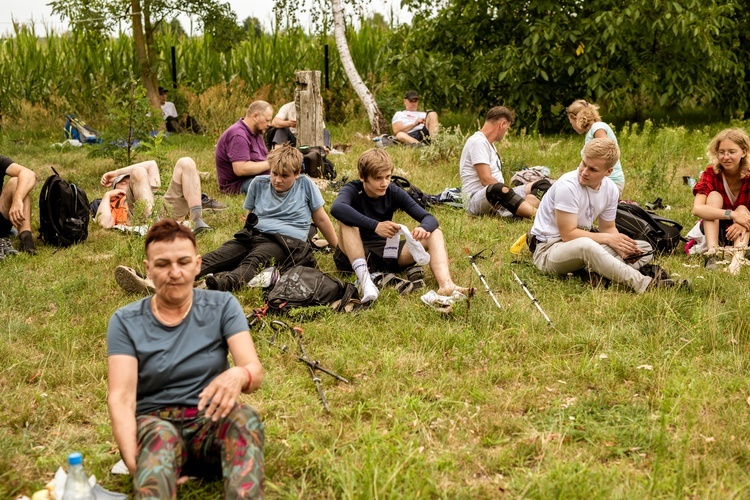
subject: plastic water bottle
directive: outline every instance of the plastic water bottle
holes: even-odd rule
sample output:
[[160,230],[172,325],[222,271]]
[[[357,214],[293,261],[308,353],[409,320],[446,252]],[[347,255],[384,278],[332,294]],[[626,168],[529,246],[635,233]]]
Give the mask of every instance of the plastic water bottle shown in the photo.
[[374,139],[376,147],[378,148],[382,148],[384,147],[383,144],[381,137],[380,138],[379,136]]
[[75,452],[68,455],[68,474],[62,498],[62,500],[94,500],[94,496],[83,467],[81,453]]

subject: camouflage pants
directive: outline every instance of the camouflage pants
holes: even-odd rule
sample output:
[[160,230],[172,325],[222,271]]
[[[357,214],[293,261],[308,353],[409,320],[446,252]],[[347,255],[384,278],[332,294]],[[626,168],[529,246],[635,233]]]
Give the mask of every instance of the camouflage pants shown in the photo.
[[136,499],[176,499],[176,479],[183,475],[201,475],[213,471],[222,473],[224,481],[225,499],[262,498],[264,474],[263,454],[264,434],[263,424],[255,410],[246,405],[237,405],[226,418],[213,422],[194,408],[168,407],[153,413],[137,416],[137,471],[134,478],[134,495]]

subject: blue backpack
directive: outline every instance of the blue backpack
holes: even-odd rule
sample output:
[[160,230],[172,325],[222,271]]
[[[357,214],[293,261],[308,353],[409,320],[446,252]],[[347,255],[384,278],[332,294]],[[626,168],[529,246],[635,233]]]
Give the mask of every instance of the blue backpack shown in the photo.
[[73,139],[85,144],[92,144],[102,142],[98,132],[93,129],[80,119],[76,118],[74,114],[68,114],[66,118],[64,129],[66,139]]

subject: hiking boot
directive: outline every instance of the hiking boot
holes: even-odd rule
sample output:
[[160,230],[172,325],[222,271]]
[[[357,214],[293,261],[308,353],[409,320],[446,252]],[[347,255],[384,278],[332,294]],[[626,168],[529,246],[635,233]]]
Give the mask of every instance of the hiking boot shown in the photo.
[[115,280],[120,287],[127,292],[142,295],[147,295],[155,293],[155,288],[152,280],[146,277],[129,267],[120,265],[115,268]]
[[688,291],[688,292],[692,291],[692,285],[691,281],[686,279],[676,280],[669,278],[662,279],[653,279],[649,284],[646,290],[674,288],[681,290]]
[[205,285],[209,290],[230,291],[234,291],[241,288],[241,284],[233,275],[226,273],[222,273],[219,275],[209,274],[205,276]]
[[202,209],[208,211],[216,212],[217,211],[222,211],[227,209],[227,205],[209,197],[206,193],[202,193],[201,200]]

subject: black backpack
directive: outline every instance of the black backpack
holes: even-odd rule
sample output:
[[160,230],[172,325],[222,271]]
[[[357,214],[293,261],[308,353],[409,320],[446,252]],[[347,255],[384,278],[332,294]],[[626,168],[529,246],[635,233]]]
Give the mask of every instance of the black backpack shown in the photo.
[[329,180],[334,180],[337,175],[334,164],[328,159],[324,148],[319,146],[302,146],[298,148],[303,154],[303,165],[302,172],[312,178],[323,178]]
[[269,306],[269,311],[284,313],[293,308],[320,305],[330,305],[336,301],[340,301],[337,311],[343,310],[347,303],[358,300],[358,293],[356,287],[350,283],[345,283],[315,268],[303,266],[295,266],[281,276],[268,295],[267,302]]
[[430,195],[426,195],[423,191],[409,182],[406,178],[394,175],[391,175],[391,182],[402,188],[418,205],[427,210],[431,204]]
[[665,218],[644,209],[634,204],[619,202],[615,223],[618,231],[637,240],[648,241],[656,252],[671,252],[679,245],[680,241],[684,241],[680,234],[683,226],[673,220]]
[[48,177],[42,188],[39,200],[40,228],[40,236],[43,241],[54,246],[65,247],[85,240],[88,235],[88,225],[90,218],[90,211],[88,199],[84,190],[75,185],[67,182],[52,168],[54,174]]

